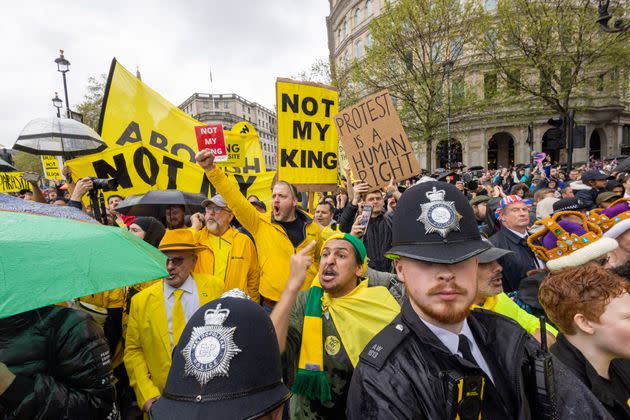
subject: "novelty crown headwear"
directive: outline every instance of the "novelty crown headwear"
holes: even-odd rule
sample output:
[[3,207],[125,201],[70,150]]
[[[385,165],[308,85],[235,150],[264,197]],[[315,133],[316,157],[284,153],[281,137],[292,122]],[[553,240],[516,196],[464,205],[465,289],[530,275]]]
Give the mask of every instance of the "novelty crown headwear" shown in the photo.
[[[603,237],[602,232],[598,225],[588,221],[585,215],[579,212],[568,211],[566,212],[559,212],[543,220],[535,222],[539,225],[543,225],[542,229],[528,237],[528,244],[541,260],[545,261],[548,269],[553,271],[568,267],[575,267],[596,259],[617,248],[617,243],[614,239]],[[582,220],[581,225],[567,220],[557,220],[567,215],[574,215]]]

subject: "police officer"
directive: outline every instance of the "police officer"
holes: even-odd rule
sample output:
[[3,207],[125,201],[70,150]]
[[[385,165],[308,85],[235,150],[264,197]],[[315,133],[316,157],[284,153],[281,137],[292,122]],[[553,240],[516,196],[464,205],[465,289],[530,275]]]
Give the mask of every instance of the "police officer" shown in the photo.
[[[463,194],[452,185],[440,182],[425,182],[410,188],[402,195],[393,219],[393,242],[387,256],[393,259],[397,274],[405,286],[408,298],[401,307],[401,313],[366,346],[355,369],[349,392],[346,415],[351,419],[411,418],[416,419],[487,418],[491,419],[528,418],[543,416],[539,408],[535,408],[531,390],[535,388],[530,371],[531,364],[540,347],[532,336],[511,319],[485,310],[469,311],[477,290],[477,255],[489,247],[481,240],[472,209]],[[585,418],[606,418],[605,412],[589,391],[559,363],[555,363],[548,377],[554,383],[559,418],[580,414]]]
[[204,305],[195,313],[186,326],[177,347],[173,351],[173,361],[163,393],[150,410],[151,419],[183,419],[190,420],[214,418],[219,419],[281,419],[284,405],[292,395],[283,382],[278,340],[271,320],[261,306],[253,302],[240,290],[234,288],[221,297]]

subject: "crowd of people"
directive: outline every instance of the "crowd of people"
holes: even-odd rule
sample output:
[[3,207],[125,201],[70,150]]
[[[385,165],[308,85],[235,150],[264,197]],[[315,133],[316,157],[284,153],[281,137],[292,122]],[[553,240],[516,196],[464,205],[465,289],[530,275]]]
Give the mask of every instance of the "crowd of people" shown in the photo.
[[[189,214],[185,205],[166,205],[161,218],[128,216],[116,210],[123,197],[113,193],[107,199],[107,219],[112,229],[126,229],[164,253],[169,276],[0,319],[0,416],[9,419],[33,418],[106,419],[173,418],[352,419],[418,418],[425,419],[630,418],[630,173],[616,172],[613,164],[564,168],[549,161],[496,169],[458,167],[375,188],[353,177],[347,168],[336,191],[317,194],[313,204],[288,181],[275,181],[269,204],[241,192],[214,163],[214,155],[206,149],[195,157],[217,194],[200,203],[204,212]],[[82,199],[94,186],[90,177],[44,189],[31,177],[32,189],[19,192],[20,198],[92,212]]]

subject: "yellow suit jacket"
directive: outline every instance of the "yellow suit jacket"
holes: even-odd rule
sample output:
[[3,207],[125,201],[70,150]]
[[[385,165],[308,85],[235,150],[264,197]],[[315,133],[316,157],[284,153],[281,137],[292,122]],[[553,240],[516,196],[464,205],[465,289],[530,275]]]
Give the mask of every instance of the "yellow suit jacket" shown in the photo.
[[[129,378],[130,385],[134,390],[140,408],[148,400],[162,394],[171,364],[172,356],[171,347],[163,288],[163,280],[140,292],[132,298],[130,312],[128,320],[124,356],[124,362]],[[214,276],[204,275],[193,273],[199,295],[200,306],[219,297],[223,291],[223,282]]]

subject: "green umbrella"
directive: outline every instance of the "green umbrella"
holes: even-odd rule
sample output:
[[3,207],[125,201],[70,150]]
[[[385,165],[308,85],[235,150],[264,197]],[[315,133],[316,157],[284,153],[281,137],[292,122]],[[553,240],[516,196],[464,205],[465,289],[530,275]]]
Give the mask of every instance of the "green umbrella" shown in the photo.
[[158,250],[137,237],[118,227],[104,226],[99,224],[39,215],[6,211],[0,211],[0,319],[9,316],[44,306],[91,294],[161,278],[167,276],[165,256]]

